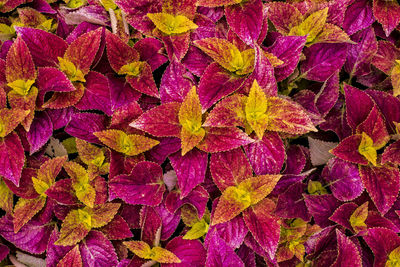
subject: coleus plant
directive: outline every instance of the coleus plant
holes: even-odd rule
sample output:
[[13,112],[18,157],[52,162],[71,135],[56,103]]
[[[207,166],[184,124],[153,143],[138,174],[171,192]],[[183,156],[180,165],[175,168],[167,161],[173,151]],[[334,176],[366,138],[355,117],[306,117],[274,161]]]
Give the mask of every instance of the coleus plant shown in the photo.
[[398,1],[370,0],[271,1],[253,0],[137,0],[73,0],[61,2],[38,0],[0,0],[0,265],[31,266],[373,266],[398,266],[400,261],[400,199],[400,98],[399,5]]

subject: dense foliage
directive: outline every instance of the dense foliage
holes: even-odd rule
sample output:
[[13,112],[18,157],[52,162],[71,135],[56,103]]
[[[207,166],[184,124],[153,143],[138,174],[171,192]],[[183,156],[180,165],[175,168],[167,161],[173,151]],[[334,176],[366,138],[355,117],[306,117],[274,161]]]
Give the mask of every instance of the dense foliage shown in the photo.
[[190,266],[194,267],[249,266],[400,266],[400,170],[400,5],[394,0],[311,0],[297,1],[225,0],[0,0],[0,266],[11,264],[18,266]]

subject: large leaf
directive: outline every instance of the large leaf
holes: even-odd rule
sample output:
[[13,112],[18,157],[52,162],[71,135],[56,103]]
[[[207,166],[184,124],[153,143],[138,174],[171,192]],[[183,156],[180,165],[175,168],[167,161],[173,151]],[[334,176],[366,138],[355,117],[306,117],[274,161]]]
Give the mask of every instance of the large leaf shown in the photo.
[[138,204],[156,206],[161,202],[165,187],[162,181],[162,170],[160,166],[154,163],[145,161],[137,164],[132,170],[131,174],[127,175],[120,175],[113,178],[109,183],[110,189],[120,198],[129,204]]
[[206,265],[207,267],[218,266],[231,266],[244,267],[244,264],[237,254],[234,251],[234,250],[225,243],[218,234],[217,232],[214,232],[211,237],[208,247]]
[[245,222],[251,233],[260,245],[261,247],[265,249],[270,257],[273,258],[277,249],[280,235],[280,230],[279,217],[273,214],[275,207],[275,203],[271,200],[265,199],[254,206],[253,206],[244,212],[243,215]]
[[4,178],[9,180],[13,182],[17,186],[19,186],[20,179],[23,166],[24,166],[25,158],[24,150],[19,137],[16,133],[10,133],[7,137],[0,139],[0,175],[4,176]]
[[378,210],[381,214],[385,214],[391,207],[395,201],[399,192],[400,188],[400,173],[398,168],[390,165],[384,165],[377,167],[369,165],[365,166],[359,166],[359,169],[362,182]]

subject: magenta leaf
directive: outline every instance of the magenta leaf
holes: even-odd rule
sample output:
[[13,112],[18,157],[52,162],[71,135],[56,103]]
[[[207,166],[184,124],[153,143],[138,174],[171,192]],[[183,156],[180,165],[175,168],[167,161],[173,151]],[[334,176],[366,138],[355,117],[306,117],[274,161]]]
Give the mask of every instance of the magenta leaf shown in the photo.
[[240,77],[234,77],[231,73],[224,69],[217,63],[211,63],[204,72],[200,81],[198,90],[200,102],[204,111],[210,107],[219,100],[235,91],[240,87],[244,80],[244,78]]
[[43,224],[36,220],[32,220],[23,226],[18,233],[14,233],[14,228],[11,216],[5,216],[0,219],[0,235],[5,239],[12,243],[19,248],[30,253],[37,254],[41,254],[46,250],[49,239],[54,227],[53,225]]
[[372,166],[368,165],[369,166],[360,166],[359,169],[361,178],[364,186],[369,194],[375,205],[380,213],[384,215],[391,207],[395,201],[399,192],[400,188],[400,172],[397,167],[389,165],[384,165],[377,167]]
[[332,267],[349,266],[349,265],[354,266],[361,267],[362,265],[363,267],[360,253],[356,245],[343,233],[340,230],[336,229],[338,255],[335,262],[331,265]]
[[4,178],[9,180],[13,182],[17,186],[19,186],[21,176],[21,172],[24,165],[25,159],[24,150],[19,137],[15,132],[13,132],[1,140],[0,141],[0,173]]
[[361,182],[361,178],[359,173],[358,168],[355,164],[350,163],[337,158],[332,158],[334,159],[329,160],[327,164],[322,173],[323,178],[330,184],[330,188],[333,194],[338,200],[345,201],[349,201],[354,199],[361,195],[364,189],[364,188]]
[[180,152],[175,153],[169,157],[169,158],[177,176],[178,187],[181,192],[181,198],[186,197],[191,191],[191,190],[204,181],[207,165],[208,160],[207,153],[194,149],[182,156]]
[[101,143],[96,136],[93,135],[94,132],[98,132],[104,130],[106,125],[106,117],[102,115],[90,113],[77,113],[72,116],[71,120],[65,128],[65,131],[70,135],[89,142],[97,143]]
[[304,53],[307,59],[301,64],[301,70],[305,78],[311,80],[319,81],[323,81],[327,80],[330,76],[342,67],[344,63],[346,58],[347,44],[327,44],[321,43],[310,46]]
[[79,248],[81,254],[83,266],[85,267],[89,267],[93,266],[97,267],[106,266],[113,266],[117,265],[118,261],[117,255],[114,248],[112,244],[101,232],[97,231],[91,231],[84,240],[80,243]]
[[210,238],[210,242],[208,246],[206,265],[207,267],[220,266],[231,266],[244,267],[244,264],[237,254],[234,251],[234,250],[225,243],[218,234],[217,232],[213,232]]
[[282,168],[285,158],[285,151],[284,146],[282,140],[279,135],[275,132],[268,132],[264,134],[263,139],[250,144],[244,147],[244,149],[249,160],[256,175],[273,174],[278,174]]
[[248,45],[252,45],[258,38],[260,34],[263,21],[263,6],[261,0],[252,0],[240,5],[233,5],[225,7],[225,15],[228,23],[233,31]]
[[138,204],[156,206],[162,201],[162,196],[165,190],[165,186],[162,182],[162,170],[160,166],[154,163],[145,161],[137,164],[129,175],[119,175],[115,177],[109,182],[109,186],[112,191],[116,193],[117,196],[129,204]]
[[174,60],[170,63],[165,71],[161,80],[160,90],[160,94],[162,103],[175,102],[183,102],[183,99],[193,86],[193,82],[185,77],[187,71],[182,63],[178,62]]
[[374,254],[375,258],[374,262],[374,266],[385,266],[389,253],[395,249],[400,246],[400,239],[398,235],[394,232],[388,229],[384,228],[371,228],[363,238],[371,249]]
[[27,138],[30,145],[30,154],[32,154],[40,149],[49,139],[52,135],[53,131],[53,126],[52,122],[50,118],[47,114],[46,112],[37,112],[31,126],[30,130],[27,134]]
[[171,267],[177,267],[183,264],[190,266],[197,267],[201,267],[205,266],[206,256],[206,251],[204,248],[202,243],[198,240],[185,240],[180,236],[179,236],[169,241],[165,248],[173,253],[181,260],[181,264],[162,264],[162,266]]

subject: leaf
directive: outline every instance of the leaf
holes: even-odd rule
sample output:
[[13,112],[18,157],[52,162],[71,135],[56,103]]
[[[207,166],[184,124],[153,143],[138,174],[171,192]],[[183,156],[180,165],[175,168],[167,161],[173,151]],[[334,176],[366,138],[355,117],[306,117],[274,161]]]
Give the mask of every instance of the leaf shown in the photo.
[[77,245],[72,249],[61,259],[57,265],[57,267],[66,267],[73,266],[82,267],[82,260],[78,245]]
[[357,165],[344,161],[338,158],[333,158],[327,162],[326,166],[322,172],[322,176],[330,185],[330,189],[335,197],[339,200],[344,201],[349,201],[353,200],[359,196],[365,190],[361,182],[361,178],[358,170]]
[[200,82],[199,86],[198,91],[200,102],[204,111],[209,108],[223,97],[227,96],[237,90],[241,85],[244,82],[244,78],[239,76],[234,76],[229,72],[224,69],[216,63],[212,63],[207,67],[202,76]]
[[34,63],[32,57],[26,44],[21,37],[18,37],[13,43],[9,50],[8,49],[6,64],[5,73],[8,84],[19,80],[27,82],[28,81],[33,81],[32,84],[36,78],[36,72]]
[[393,94],[395,97],[399,95],[400,95],[400,62],[399,64],[397,59],[396,62],[390,74],[392,86],[393,86]]
[[0,108],[0,138],[6,137],[8,135],[17,127],[30,112],[30,111],[25,110],[17,108],[10,109],[6,108],[2,108],[1,110]]
[[[169,241],[165,248],[172,253],[173,253],[178,257],[181,262],[180,264],[184,264],[193,266],[198,267],[205,266],[206,256],[206,251],[204,248],[202,243],[198,240],[185,240],[180,236],[178,236]],[[172,264],[168,267],[177,267],[178,264]]]
[[34,62],[37,67],[57,67],[57,58],[63,56],[69,44],[60,37],[54,34],[49,33],[43,30],[24,27],[17,27],[16,30],[20,35],[28,47],[31,54]]
[[146,151],[159,144],[159,141],[152,139],[146,137],[141,135],[127,134],[122,131],[118,130],[106,130],[99,132],[95,132],[94,135],[98,137],[100,141],[111,148],[128,156],[134,156],[142,153]]
[[302,74],[306,79],[311,80],[318,81],[322,82],[326,80],[333,74],[341,68],[345,62],[346,56],[347,44],[315,44],[307,49],[304,53],[306,57],[306,59],[302,64],[300,68]]
[[370,65],[378,49],[378,44],[376,40],[375,33],[372,27],[371,27],[353,35],[352,38],[353,41],[357,42],[357,44],[352,44],[348,46],[348,52],[347,59],[345,65],[345,70],[349,73],[351,77],[356,76],[367,74],[370,70]]
[[37,112],[33,121],[32,122],[29,132],[27,134],[27,139],[30,145],[30,154],[32,154],[36,152],[45,145],[51,136],[53,132],[53,125],[50,118],[46,112]]
[[268,125],[268,116],[269,115],[265,114],[268,108],[268,104],[267,99],[263,91],[259,86],[256,80],[254,80],[253,84],[250,90],[248,98],[246,102],[245,109],[246,119],[247,121],[255,132],[258,138],[261,140]]
[[179,153],[172,154],[169,158],[172,166],[176,172],[178,188],[180,189],[181,193],[181,199],[185,198],[197,185],[201,184],[204,180],[207,168],[207,164],[208,160],[207,154],[196,149],[189,152],[183,156]]
[[188,93],[185,98],[179,110],[178,116],[179,122],[182,126],[181,135],[181,139],[182,155],[184,155],[189,151],[194,148],[197,144],[201,142],[205,134],[205,130],[201,127],[202,125],[202,115],[200,102],[194,86]]
[[65,218],[61,226],[60,235],[59,239],[55,243],[55,245],[59,245],[66,246],[74,245],[81,241],[82,239],[86,237],[89,232],[91,228],[91,217],[86,211],[81,209],[71,210]]
[[272,200],[264,199],[256,205],[251,207],[243,213],[244,220],[251,233],[263,249],[268,253],[269,257],[274,258],[274,256],[278,246],[280,231],[279,217],[275,216],[273,212],[275,208],[275,204]]
[[210,169],[214,183],[219,189],[222,193],[228,186],[234,186],[238,185],[247,178],[252,177],[252,170],[248,160],[243,152],[239,149],[235,149],[230,151],[217,153],[211,155],[210,164]]
[[373,10],[374,16],[377,20],[382,26],[386,36],[389,36],[392,31],[396,28],[400,21],[400,8],[399,4],[395,1],[374,0],[373,3]]
[[400,165],[400,141],[396,141],[385,148],[383,155],[382,153],[382,157],[381,161],[383,165],[384,164],[388,162],[390,162],[397,165]]
[[329,159],[330,159],[334,156],[328,152],[339,144],[338,143],[332,142],[328,142],[308,137],[308,141],[310,149],[310,155],[313,166],[323,165],[327,163]]
[[71,120],[65,128],[65,132],[66,132],[70,135],[92,143],[100,143],[97,137],[93,135],[93,133],[105,130],[106,122],[106,116],[102,115],[90,113],[77,113],[72,116]]
[[249,207],[256,204],[266,197],[273,189],[281,176],[279,175],[264,175],[246,179],[236,186],[230,186],[224,190],[216,208],[212,221],[211,225],[214,225],[228,221],[238,215],[243,211]]
[[268,121],[267,130],[284,132],[292,134],[302,134],[306,133],[310,131],[317,131],[313,124],[311,120],[302,107],[296,103],[289,100],[277,97],[268,97],[267,100],[267,109],[266,113]]
[[377,167],[372,166],[368,165],[369,166],[359,166],[360,175],[362,180],[363,184],[378,210],[382,215],[386,214],[393,204],[399,192],[400,188],[400,173],[397,167],[389,165],[384,165]]
[[371,249],[374,254],[374,263],[378,266],[383,266],[387,263],[388,257],[393,250],[400,246],[400,239],[397,234],[393,231],[385,228],[376,227],[368,230],[367,234],[363,237],[366,242]]
[[368,214],[368,202],[365,202],[365,203],[355,209],[355,210],[351,215],[349,220],[350,224],[353,229],[355,233],[358,233],[360,231],[365,230],[367,229],[367,225],[365,223],[366,218],[367,220]]
[[257,40],[260,34],[263,23],[263,6],[261,1],[258,0],[242,3],[239,5],[230,5],[225,8],[225,14],[226,18],[231,30],[233,30],[246,44],[252,46],[253,42]]
[[112,243],[104,236],[101,232],[92,230],[87,236],[84,241],[79,244],[80,254],[81,252],[82,262],[84,267],[94,266],[98,265],[99,266],[117,266],[118,262],[118,258]]
[[151,259],[161,263],[179,263],[181,262],[177,256],[171,252],[167,250],[160,247],[156,247],[150,248],[150,246],[146,243],[142,241],[127,241],[123,244],[131,251],[141,258],[147,259]]
[[311,14],[303,21],[298,25],[291,28],[289,34],[287,35],[291,35],[302,36],[307,35],[307,43],[309,44],[313,43],[314,39],[316,39],[319,34],[323,29],[325,25],[328,14],[328,7],[323,9],[315,12]]
[[31,199],[27,199],[19,198],[19,199],[14,208],[13,222],[14,224],[14,232],[16,233],[44,207],[46,202],[46,198],[42,197],[37,197],[39,198]]
[[161,105],[149,110],[140,116],[140,117],[130,124],[130,126],[144,131],[155,136],[161,137],[165,137],[174,136],[179,137],[181,128],[179,121],[178,115],[180,107],[180,103],[172,102]]
[[173,60],[167,67],[161,79],[160,92],[161,99],[162,103],[175,102],[183,102],[184,98],[191,89],[193,85],[192,81],[185,76],[187,71],[185,67],[182,63]]
[[12,133],[7,136],[0,141],[0,175],[6,179],[11,181],[17,186],[19,186],[21,175],[25,160],[24,150],[19,137],[16,133]]
[[120,240],[133,237],[133,235],[127,222],[121,216],[117,215],[115,215],[111,222],[106,225],[100,229],[102,233],[104,233],[106,237],[110,240]]
[[54,227],[50,225],[44,225],[37,220],[33,220],[25,225],[18,233],[14,233],[13,227],[12,220],[10,216],[3,216],[0,220],[0,235],[7,240],[12,243],[17,247],[21,249],[30,253],[39,254],[43,253],[46,250],[48,241],[51,233]]
[[147,13],[147,17],[151,20],[158,29],[167,35],[180,34],[184,33],[188,31],[197,29],[198,26],[187,17],[183,15],[176,15],[176,16],[166,13]]
[[93,208],[96,196],[96,192],[92,185],[90,184],[89,175],[87,172],[80,164],[71,161],[69,162],[65,162],[63,166],[65,170],[71,178],[72,182],[72,186],[75,191],[76,197],[83,203],[88,206]]
[[188,240],[194,240],[199,238],[203,236],[208,232],[209,226],[207,222],[203,219],[200,220],[192,225],[190,230],[186,232],[186,233],[183,237],[183,239]]
[[69,61],[74,64],[77,69],[83,72],[83,74],[87,74],[95,58],[97,52],[100,46],[100,42],[102,37],[103,28],[99,28],[99,29],[83,34],[71,43],[65,52],[64,59]]
[[373,140],[364,132],[362,132],[361,139],[360,143],[358,147],[358,152],[363,156],[371,163],[375,166],[378,164],[376,164],[377,158],[377,153],[376,148],[373,147]]
[[[289,75],[293,73],[298,64],[304,46],[306,42],[306,36],[279,36],[276,40],[273,45],[267,48],[267,51],[275,56],[284,62],[283,64],[274,68],[274,73],[277,81],[281,81],[288,77]],[[281,10],[286,14],[291,11],[287,10]],[[286,3],[281,3],[285,6],[290,6]],[[269,4],[273,5],[278,4],[274,2]],[[271,17],[268,18],[271,19]]]
[[336,229],[337,245],[338,255],[335,261],[335,262],[331,265],[335,267],[344,266],[350,265],[359,267],[363,266],[361,256],[357,246],[352,242],[350,238],[340,231],[341,230]]
[[269,13],[268,15],[269,19],[280,33],[287,35],[294,26],[301,24],[304,19],[300,11],[293,5],[289,3],[281,2],[270,2],[267,6],[269,9]]
[[91,217],[91,225],[93,228],[97,228],[102,227],[106,225],[110,222],[111,222],[114,217],[117,213],[121,205],[122,204],[116,203],[106,203],[103,205],[97,206],[93,209],[89,208],[83,208],[87,210]]
[[139,204],[153,206],[157,206],[161,202],[165,187],[162,181],[162,170],[160,166],[151,162],[144,161],[135,165],[130,175],[118,175],[109,181],[109,187],[117,196],[129,204]]
[[77,108],[80,110],[99,110],[110,116],[112,115],[111,107],[110,90],[108,80],[105,76],[97,72],[90,71],[86,77],[85,90],[83,96],[75,106]]
[[375,20],[375,19],[370,1],[364,0],[359,0],[361,1],[354,2],[349,6],[347,8],[344,19],[343,24],[343,28],[350,36],[357,32],[370,26]]
[[227,245],[224,241],[218,234],[219,233],[214,232],[210,238],[210,242],[208,246],[206,266],[231,266],[244,267],[245,265],[239,257],[232,248]]
[[[194,44],[209,56],[214,59],[217,63],[230,72],[239,72],[236,74],[242,75],[247,73],[240,73],[245,70],[247,66],[246,59],[246,54],[253,50],[245,51],[241,52],[236,46],[227,40],[213,37],[211,38],[207,38],[200,40],[195,41]],[[246,72],[248,73],[252,71]]]
[[138,52],[127,44],[117,35],[110,32],[106,29],[105,40],[106,38],[107,55],[108,61],[113,70],[116,72],[120,71],[121,67],[128,63],[138,61],[140,57]]
[[6,213],[11,214],[13,210],[13,195],[12,191],[8,188],[4,181],[1,178],[0,183],[0,208],[3,209]]
[[201,150],[209,153],[213,153],[227,151],[252,143],[254,140],[250,138],[247,134],[237,128],[206,128],[206,134],[204,138],[197,147]]
[[246,120],[245,109],[245,105],[247,100],[246,96],[239,94],[233,94],[233,95],[226,97],[216,104],[214,108],[210,112],[207,117],[203,125],[203,126],[208,127],[231,127],[238,126],[245,127]]
[[358,150],[361,143],[362,136],[360,135],[351,135],[340,142],[338,146],[331,150],[329,152],[341,159],[352,163],[366,165],[368,164],[368,160],[363,156],[360,154]]
[[356,88],[346,84],[344,86],[345,99],[346,103],[346,108],[347,120],[350,126],[354,129],[363,122],[368,116],[373,108],[374,104],[373,100],[364,92]]

